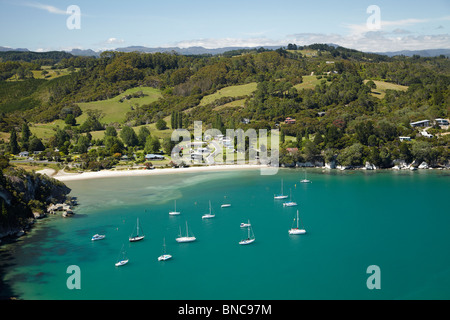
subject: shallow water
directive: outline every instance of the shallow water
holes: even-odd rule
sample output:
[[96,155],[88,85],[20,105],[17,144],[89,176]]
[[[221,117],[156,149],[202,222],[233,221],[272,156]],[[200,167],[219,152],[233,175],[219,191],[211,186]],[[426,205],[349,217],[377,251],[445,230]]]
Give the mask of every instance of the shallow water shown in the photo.
[[[2,247],[0,264],[4,274],[3,295],[14,295],[24,299],[310,299],[450,299],[450,216],[448,202],[450,175],[445,171],[393,172],[350,172],[307,170],[311,184],[301,184],[305,171],[284,169],[274,176],[261,176],[257,170],[111,178],[66,182],[80,202],[72,219],[53,217],[40,221],[29,236],[21,238],[17,243]],[[381,290],[368,290],[366,283],[369,275],[365,272],[370,265],[380,266]],[[69,265],[79,265],[81,290],[69,290],[66,283],[70,275],[66,272]],[[282,201],[272,199],[280,190],[281,178],[284,182],[285,195],[291,190],[298,207],[283,208]],[[297,236],[287,235],[297,209],[308,234]],[[238,224],[251,220],[256,239],[253,244],[243,247],[237,243],[248,234]],[[175,240],[181,228],[184,234],[186,221],[198,241],[179,245]],[[146,237],[142,242],[130,243],[128,237],[134,229],[138,217]],[[123,244],[131,261],[125,266],[118,268],[114,266]],[[159,262],[164,236],[171,261]],[[209,211],[210,199],[216,218],[205,220],[200,217]],[[95,233],[106,234],[106,239],[93,242],[89,239]],[[181,216],[169,216],[168,212],[174,209],[174,199]],[[221,203],[232,203],[231,208],[220,208]]]

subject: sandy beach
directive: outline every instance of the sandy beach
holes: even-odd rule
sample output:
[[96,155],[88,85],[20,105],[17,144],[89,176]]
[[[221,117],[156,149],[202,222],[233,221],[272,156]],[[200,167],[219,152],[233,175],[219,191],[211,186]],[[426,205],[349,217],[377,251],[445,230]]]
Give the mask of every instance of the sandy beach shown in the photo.
[[45,174],[54,178],[60,181],[66,181],[83,180],[114,177],[135,176],[158,175],[165,174],[188,173],[216,171],[261,169],[269,169],[269,167],[265,165],[253,165],[248,164],[244,165],[228,165],[206,166],[179,168],[151,169],[153,170],[141,169],[115,170],[105,170],[94,172],[72,173],[68,173],[61,169],[58,173],[52,169],[44,169],[36,172],[38,173]]

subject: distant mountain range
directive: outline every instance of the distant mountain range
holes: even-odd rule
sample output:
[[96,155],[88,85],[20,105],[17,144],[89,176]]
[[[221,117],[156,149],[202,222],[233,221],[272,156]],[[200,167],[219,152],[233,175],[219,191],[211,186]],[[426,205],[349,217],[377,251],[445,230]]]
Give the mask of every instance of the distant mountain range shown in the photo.
[[390,57],[394,56],[401,55],[412,57],[414,55],[418,55],[422,57],[434,57],[442,55],[449,57],[450,57],[450,49],[431,49],[427,50],[418,50],[414,51],[406,50],[391,52],[375,52],[378,54],[386,55]]
[[[147,53],[166,52],[175,52],[182,55],[193,55],[210,54],[212,55],[221,54],[228,51],[246,49],[255,49],[261,47],[228,47],[212,49],[208,49],[203,47],[197,46],[185,48],[173,47],[160,47],[152,48],[141,46],[127,46],[129,47],[117,48],[113,51],[126,52],[134,52],[134,51]],[[414,51],[406,50],[391,52],[373,52],[377,54],[386,55],[390,57],[398,55],[402,55],[411,57],[414,55],[418,55],[422,57],[433,57],[443,55],[450,57],[450,49],[430,49],[428,50],[416,50]],[[89,49],[73,49],[70,51],[65,51],[77,56],[99,56],[102,51],[96,51]],[[30,50],[24,48],[12,48],[0,46],[0,51],[21,51],[26,52]],[[278,48],[281,46],[263,46],[263,48],[273,50]]]

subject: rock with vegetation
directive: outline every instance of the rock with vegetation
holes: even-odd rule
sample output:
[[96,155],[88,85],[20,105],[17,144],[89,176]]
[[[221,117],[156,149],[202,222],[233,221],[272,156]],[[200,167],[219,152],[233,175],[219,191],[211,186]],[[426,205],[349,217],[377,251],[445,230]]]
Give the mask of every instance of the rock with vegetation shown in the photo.
[[71,190],[63,183],[45,175],[27,172],[24,170],[10,167],[6,161],[6,167],[4,164],[0,172],[0,237],[14,234],[18,231],[29,226],[35,218],[39,218],[44,216],[48,205],[52,203],[60,203],[66,201],[67,197]]

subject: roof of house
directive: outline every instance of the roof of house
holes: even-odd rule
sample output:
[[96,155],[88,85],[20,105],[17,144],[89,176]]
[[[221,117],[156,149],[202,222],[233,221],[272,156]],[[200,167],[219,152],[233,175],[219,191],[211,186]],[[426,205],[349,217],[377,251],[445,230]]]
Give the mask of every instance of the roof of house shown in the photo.
[[430,120],[420,120],[422,121],[418,121],[410,123],[410,125],[420,124],[423,123],[430,122]]

